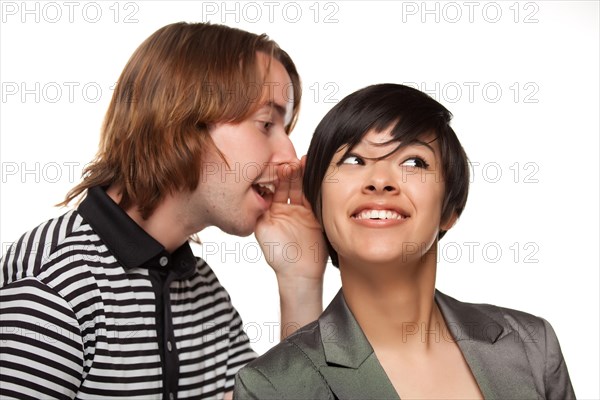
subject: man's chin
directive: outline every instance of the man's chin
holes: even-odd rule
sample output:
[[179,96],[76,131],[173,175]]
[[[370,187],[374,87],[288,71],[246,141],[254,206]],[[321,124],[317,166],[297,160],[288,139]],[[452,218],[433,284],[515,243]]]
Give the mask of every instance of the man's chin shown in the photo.
[[230,226],[232,227],[228,227],[225,229],[221,228],[222,231],[228,234],[240,237],[246,237],[254,233],[254,230],[255,226]]

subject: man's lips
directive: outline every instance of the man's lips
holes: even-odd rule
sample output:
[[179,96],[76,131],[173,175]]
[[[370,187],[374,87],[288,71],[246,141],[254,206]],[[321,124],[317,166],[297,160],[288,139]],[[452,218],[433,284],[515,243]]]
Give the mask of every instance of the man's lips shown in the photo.
[[269,195],[273,195],[275,193],[276,189],[276,183],[274,182],[266,182],[264,183],[256,183],[252,185],[252,188],[263,198]]
[[273,201],[274,195],[274,184],[268,185],[264,183],[260,184],[252,184],[251,188],[255,195],[257,199],[261,212],[265,212],[270,208]]

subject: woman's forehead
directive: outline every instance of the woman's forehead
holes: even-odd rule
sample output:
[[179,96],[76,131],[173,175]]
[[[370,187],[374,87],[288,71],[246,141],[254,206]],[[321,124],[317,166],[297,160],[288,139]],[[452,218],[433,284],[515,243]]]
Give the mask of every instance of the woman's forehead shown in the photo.
[[432,131],[423,133],[402,135],[401,137],[394,135],[393,127],[389,127],[389,128],[379,131],[372,129],[366,132],[356,144],[347,143],[341,146],[338,150],[349,149],[350,145],[352,148],[363,147],[369,147],[386,148],[389,146],[399,149],[414,145],[424,145],[430,148],[437,141],[438,135]]

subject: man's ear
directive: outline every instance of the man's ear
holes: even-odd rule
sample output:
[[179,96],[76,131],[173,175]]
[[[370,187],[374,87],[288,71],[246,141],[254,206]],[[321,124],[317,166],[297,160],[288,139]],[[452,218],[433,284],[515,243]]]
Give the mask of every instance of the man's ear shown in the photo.
[[440,228],[441,231],[447,231],[451,229],[457,221],[458,219],[458,214],[454,211],[452,211],[452,212],[446,220],[447,221],[442,221]]

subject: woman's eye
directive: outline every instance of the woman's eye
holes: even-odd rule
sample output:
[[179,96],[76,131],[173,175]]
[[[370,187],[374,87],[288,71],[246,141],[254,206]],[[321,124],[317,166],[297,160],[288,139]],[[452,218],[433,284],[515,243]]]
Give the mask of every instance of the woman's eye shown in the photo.
[[424,168],[425,169],[429,167],[429,165],[426,161],[419,157],[411,157],[403,162],[402,165],[404,166],[420,168]]
[[354,155],[352,155],[351,154],[346,156],[340,161],[340,164],[363,165],[364,165],[364,163],[362,159],[358,156]]

